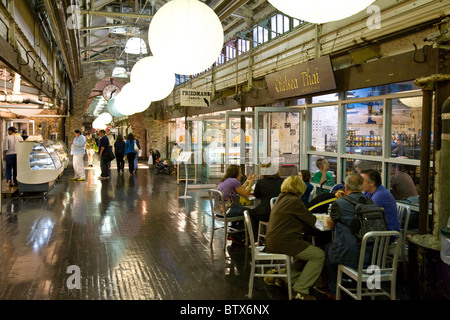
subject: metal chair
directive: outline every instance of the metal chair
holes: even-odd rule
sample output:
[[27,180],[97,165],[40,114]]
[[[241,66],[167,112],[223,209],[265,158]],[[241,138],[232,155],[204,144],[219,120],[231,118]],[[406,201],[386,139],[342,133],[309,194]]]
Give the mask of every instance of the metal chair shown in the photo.
[[401,256],[400,261],[405,262],[406,260],[406,249],[407,245],[406,238],[408,232],[408,228],[410,216],[411,211],[410,206],[401,203],[397,203],[398,216],[399,224],[400,222],[401,244]]
[[[387,256],[390,239],[393,235],[399,237],[400,233],[396,231],[373,231],[365,234],[362,241],[358,268],[355,268],[340,264],[338,267],[337,281],[336,300],[340,300],[341,294],[341,290],[345,292],[357,300],[361,300],[363,296],[370,296],[373,300],[376,296],[383,295],[387,295],[392,300],[396,300],[396,280],[398,257],[400,242],[396,243],[392,260],[388,261]],[[358,283],[356,289],[347,288],[342,285],[342,279],[344,273]],[[369,240],[373,240],[373,249],[371,257],[371,262],[369,266],[364,265],[364,260]],[[390,281],[390,290],[389,292],[381,288],[381,282]],[[367,284],[367,288],[362,288],[363,284]],[[372,243],[369,245],[372,247]]]
[[315,198],[316,194],[317,188],[314,184],[313,186],[313,189],[310,194],[308,199],[308,203],[312,201]]
[[[261,244],[260,240],[263,238],[265,239],[267,230],[268,222],[263,221],[259,221],[258,232],[257,244]],[[270,208],[272,209],[273,206],[277,198],[278,197],[272,197],[270,201]]]
[[[253,240],[250,241],[251,247],[251,253],[252,257],[251,266],[251,272],[249,280],[249,286],[248,297],[252,299],[253,286],[255,277],[264,277],[287,278],[288,290],[288,296],[290,301],[292,299],[291,280],[291,258],[289,255],[273,253],[269,253],[263,252],[265,246],[256,246]],[[248,239],[253,239],[253,231],[251,222],[249,214],[247,210],[244,210],[244,215],[246,227],[248,234]],[[265,267],[269,268],[276,267],[279,271],[278,273],[270,274],[263,273]],[[280,270],[282,267],[286,267],[286,273],[281,273]],[[257,273],[255,269],[260,267],[261,271]],[[259,263],[261,261],[264,263]]]
[[[245,232],[245,228],[243,229],[235,229],[229,226],[228,224],[235,221],[239,221],[244,220],[244,216],[232,217],[227,217],[226,210],[226,206],[224,198],[222,192],[216,189],[209,189],[209,197],[211,209],[212,219],[212,232],[210,244],[212,246],[214,235],[215,230],[218,229],[224,228],[224,243],[223,250],[225,250],[228,235],[240,232]],[[215,228],[215,220],[223,222],[224,226],[219,228]],[[246,245],[248,242],[246,237],[246,239]]]

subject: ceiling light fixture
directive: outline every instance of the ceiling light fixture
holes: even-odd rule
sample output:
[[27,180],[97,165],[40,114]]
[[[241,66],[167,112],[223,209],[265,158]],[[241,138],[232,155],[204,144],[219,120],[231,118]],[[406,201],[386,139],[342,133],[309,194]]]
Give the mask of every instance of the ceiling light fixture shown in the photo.
[[223,47],[224,35],[222,25],[219,18],[211,8],[198,0],[173,0],[163,5],[155,14],[150,24],[148,34],[149,44],[152,54],[157,57],[165,60],[175,74],[186,75],[193,75],[202,72],[212,66],[217,59]]

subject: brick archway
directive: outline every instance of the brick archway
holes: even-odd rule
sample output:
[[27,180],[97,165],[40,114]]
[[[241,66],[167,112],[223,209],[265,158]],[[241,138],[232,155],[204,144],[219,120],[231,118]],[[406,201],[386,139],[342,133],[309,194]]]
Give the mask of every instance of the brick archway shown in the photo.
[[104,78],[97,82],[92,89],[87,99],[84,109],[84,113],[85,113],[92,102],[97,96],[102,95],[102,90],[103,92],[104,87],[110,84],[114,84],[115,85],[121,89],[125,84],[120,81],[116,78],[110,77],[106,78]]

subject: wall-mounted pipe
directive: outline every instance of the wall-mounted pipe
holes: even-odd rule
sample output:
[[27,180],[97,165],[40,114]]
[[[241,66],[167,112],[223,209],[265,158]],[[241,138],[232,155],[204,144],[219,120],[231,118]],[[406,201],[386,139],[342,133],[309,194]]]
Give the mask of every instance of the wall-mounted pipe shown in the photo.
[[32,99],[27,97],[23,97],[22,95],[0,95],[0,102],[2,102],[14,104],[31,104],[44,105],[46,104],[42,101],[36,99]]

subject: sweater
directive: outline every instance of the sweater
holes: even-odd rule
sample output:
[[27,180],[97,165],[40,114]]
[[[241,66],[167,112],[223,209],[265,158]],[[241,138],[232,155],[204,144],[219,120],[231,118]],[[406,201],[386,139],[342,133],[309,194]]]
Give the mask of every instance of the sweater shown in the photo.
[[308,226],[314,226],[317,218],[307,210],[299,196],[291,193],[281,193],[278,197],[272,209],[267,230],[266,241],[266,250],[269,252],[286,254],[294,257],[312,244],[302,239],[303,230]]

